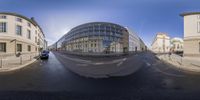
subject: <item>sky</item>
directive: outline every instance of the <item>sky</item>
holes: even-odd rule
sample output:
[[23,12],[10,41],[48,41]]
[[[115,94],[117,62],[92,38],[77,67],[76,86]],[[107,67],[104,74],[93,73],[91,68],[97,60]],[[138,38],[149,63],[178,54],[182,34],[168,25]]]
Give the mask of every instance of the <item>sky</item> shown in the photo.
[[109,22],[119,24],[125,27],[128,27],[136,32],[140,38],[144,41],[147,46],[150,46],[154,38],[158,32],[163,32],[168,34],[171,38],[176,37],[183,38],[183,18],[179,15],[184,12],[193,12],[200,11],[200,0],[0,0],[0,12],[14,12],[25,16],[29,18],[33,16],[43,30],[49,45],[54,43],[71,29],[74,27],[84,23],[93,22]]

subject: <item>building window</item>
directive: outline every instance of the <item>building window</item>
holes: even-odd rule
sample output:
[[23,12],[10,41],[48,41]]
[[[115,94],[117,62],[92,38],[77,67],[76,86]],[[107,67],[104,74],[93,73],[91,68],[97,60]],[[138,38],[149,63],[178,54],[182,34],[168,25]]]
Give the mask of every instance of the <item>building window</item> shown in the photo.
[[200,15],[197,15],[197,19],[200,19]]
[[0,32],[6,32],[7,30],[6,31],[7,27],[7,23],[5,22],[0,22]]
[[22,44],[17,44],[17,52],[22,52]]
[[200,22],[197,22],[197,32],[200,33]]
[[28,27],[31,27],[31,23],[28,22],[27,25],[28,23]]
[[16,18],[17,23],[18,22],[22,22],[22,19],[20,18]]
[[31,50],[31,46],[29,45],[27,46],[29,53]]
[[94,44],[94,47],[96,47],[96,44]]
[[200,41],[199,43],[199,53],[200,51]]
[[0,52],[6,52],[6,43],[0,43]]
[[22,35],[22,26],[18,25],[16,27],[16,34],[18,35]]
[[6,19],[8,17],[4,15],[2,15],[1,17],[0,15],[0,19]]
[[29,30],[27,30],[27,38],[30,39],[31,39],[31,31]]

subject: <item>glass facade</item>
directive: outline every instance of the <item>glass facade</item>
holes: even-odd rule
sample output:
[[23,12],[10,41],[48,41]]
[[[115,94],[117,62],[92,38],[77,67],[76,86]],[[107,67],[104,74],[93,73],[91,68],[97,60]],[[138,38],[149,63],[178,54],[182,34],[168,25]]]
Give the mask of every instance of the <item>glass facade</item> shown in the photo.
[[119,25],[110,23],[100,22],[95,22],[93,23],[89,23],[78,26],[74,28],[60,39],[57,43],[57,49],[62,50],[77,52],[81,52],[100,53],[109,53],[124,52],[128,51],[128,34],[127,29]]

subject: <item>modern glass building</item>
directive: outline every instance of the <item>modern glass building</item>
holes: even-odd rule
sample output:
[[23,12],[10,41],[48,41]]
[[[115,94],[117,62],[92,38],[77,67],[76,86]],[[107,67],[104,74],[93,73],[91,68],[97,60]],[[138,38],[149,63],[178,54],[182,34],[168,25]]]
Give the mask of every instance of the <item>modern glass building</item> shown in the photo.
[[[88,23],[80,25],[72,29],[54,44],[54,47],[58,48],[57,49],[57,50],[61,50],[77,52],[81,52],[98,53],[122,53],[130,51],[129,46],[129,39],[130,34],[127,28],[117,24],[105,22],[91,22],[93,23]],[[138,43],[131,43],[134,44],[139,44],[139,39],[137,36],[138,35],[131,34],[132,38],[134,39],[134,35],[137,39],[133,40]],[[141,48],[139,47],[133,47],[136,48]],[[136,49],[132,49],[130,50],[134,50]],[[140,50],[138,49],[137,49],[138,51]]]

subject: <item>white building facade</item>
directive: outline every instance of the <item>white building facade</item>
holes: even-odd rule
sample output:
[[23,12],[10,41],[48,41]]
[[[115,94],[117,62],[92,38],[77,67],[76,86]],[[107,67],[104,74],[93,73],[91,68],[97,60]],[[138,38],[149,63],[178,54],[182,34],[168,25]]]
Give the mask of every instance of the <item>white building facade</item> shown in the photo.
[[172,38],[171,41],[171,50],[174,52],[183,52],[183,39],[182,38],[174,37],[176,38]]
[[135,51],[133,52],[138,51],[140,51],[141,50],[140,43],[141,42],[140,39],[136,33],[136,32],[133,31],[128,28],[127,28],[129,35],[129,51],[132,51],[130,52]]
[[184,21],[184,56],[196,57],[200,57],[200,12],[191,12],[187,13],[184,13],[180,15],[183,17]]
[[151,48],[153,52],[158,53],[168,53],[170,50],[170,46],[171,48],[170,43],[170,37],[165,33],[157,33],[156,37],[155,37],[151,46],[153,48]]
[[36,53],[47,47],[47,44],[45,44],[45,36],[41,28],[40,27],[33,18],[30,19],[24,16],[14,13],[4,12],[0,12],[0,55],[1,57],[8,56],[13,56],[20,52],[22,54]]

